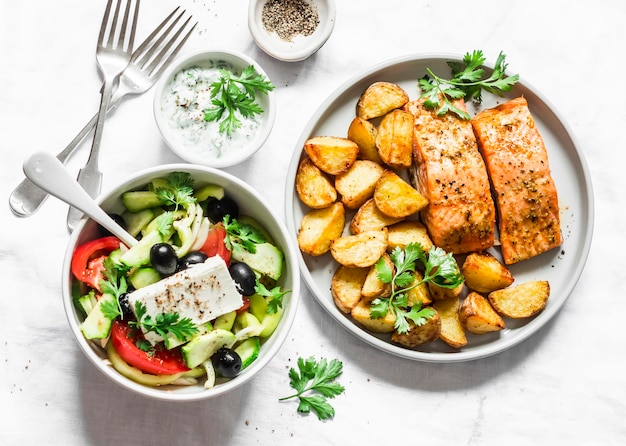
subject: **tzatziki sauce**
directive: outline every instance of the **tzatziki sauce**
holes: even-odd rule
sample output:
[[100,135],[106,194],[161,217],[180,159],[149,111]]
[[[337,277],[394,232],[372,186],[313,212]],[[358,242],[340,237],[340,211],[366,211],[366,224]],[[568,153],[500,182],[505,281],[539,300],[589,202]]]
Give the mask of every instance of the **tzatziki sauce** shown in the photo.
[[216,61],[210,60],[179,71],[165,88],[162,98],[161,108],[171,130],[171,135],[176,142],[184,146],[194,158],[200,158],[208,161],[219,158],[244,147],[253,137],[260,124],[260,115],[253,117],[245,117],[236,109],[235,113],[242,126],[229,135],[218,130],[221,121],[204,121],[204,111],[213,107],[211,100],[211,84],[218,80],[220,76],[219,69],[226,69],[237,75],[241,75],[229,63],[220,60]]

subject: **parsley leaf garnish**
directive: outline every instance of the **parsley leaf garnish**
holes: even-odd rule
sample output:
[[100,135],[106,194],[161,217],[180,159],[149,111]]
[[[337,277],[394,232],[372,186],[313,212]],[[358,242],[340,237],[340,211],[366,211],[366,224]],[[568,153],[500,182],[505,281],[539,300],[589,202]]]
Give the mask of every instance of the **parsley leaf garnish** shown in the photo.
[[256,102],[256,93],[266,94],[274,89],[274,85],[263,75],[257,73],[254,67],[250,65],[243,70],[239,77],[225,69],[220,69],[220,78],[211,85],[211,96],[213,108],[204,109],[204,121],[218,121],[222,119],[219,126],[220,133],[225,133],[230,136],[234,132],[241,127],[241,123],[234,111],[238,111],[243,117],[252,117],[264,111]]
[[251,225],[239,222],[235,219],[231,219],[230,215],[226,215],[223,219],[222,223],[227,234],[225,239],[226,247],[232,251],[232,243],[238,243],[247,251],[251,253],[256,253],[256,244],[265,243],[266,239],[260,231]]
[[119,302],[119,296],[127,292],[128,288],[126,277],[129,268],[124,265],[116,263],[109,257],[104,259],[103,264],[105,268],[103,272],[104,279],[99,282],[101,292],[112,295],[115,299],[108,299],[102,302],[101,306],[101,310],[104,316],[111,320],[113,320],[119,316],[123,315]]
[[146,306],[140,301],[135,304],[135,313],[137,318],[136,322],[131,322],[132,325],[143,329],[147,332],[154,332],[164,338],[170,333],[181,341],[185,341],[198,332],[198,329],[189,318],[180,318],[179,314],[174,312],[168,313],[163,313],[159,314],[154,317],[146,315]]
[[[297,397],[299,400],[297,411],[301,413],[308,413],[312,411],[317,415],[318,419],[323,420],[333,418],[335,414],[334,408],[328,403],[327,398],[331,399],[345,391],[345,388],[334,380],[343,373],[343,365],[341,361],[334,359],[329,362],[323,358],[318,362],[312,356],[307,359],[299,358],[297,362],[299,372],[293,368],[289,369],[290,385],[298,393],[278,399],[281,401]],[[312,395],[304,395],[308,392],[316,392]]]
[[431,69],[427,68],[427,75],[418,81],[422,92],[421,97],[425,99],[424,106],[429,109],[436,110],[439,117],[450,111],[463,119],[470,119],[469,113],[453,105],[455,100],[467,98],[477,103],[482,102],[482,89],[501,97],[505,91],[510,91],[512,87],[519,79],[519,75],[506,76],[505,72],[508,65],[505,61],[506,55],[500,52],[491,75],[486,78],[482,66],[486,59],[481,50],[476,50],[471,53],[466,53],[462,63],[451,61],[447,63],[452,69],[452,79],[446,80],[434,74]]
[[[435,314],[435,310],[429,307],[422,308],[421,301],[409,307],[408,302],[408,291],[426,282],[432,282],[440,286],[448,288],[454,288],[461,284],[464,280],[458,268],[456,261],[451,253],[447,253],[442,249],[433,245],[426,256],[420,243],[410,243],[403,249],[397,247],[390,253],[390,257],[395,267],[395,271],[381,258],[376,264],[377,276],[382,282],[391,284],[392,294],[387,298],[379,297],[373,300],[370,307],[370,317],[374,319],[383,318],[390,310],[396,317],[394,327],[399,334],[407,333],[410,329],[409,320],[418,326],[422,325]],[[424,267],[424,277],[420,280],[416,280],[415,272],[418,260]]]
[[267,314],[273,314],[277,312],[279,308],[282,308],[282,300],[283,296],[292,290],[282,290],[280,286],[276,286],[270,290],[263,284],[258,281],[255,287],[255,292],[260,295],[264,297],[268,297],[267,304]]
[[193,195],[193,186],[194,180],[188,172],[173,172],[168,175],[167,179],[168,187],[160,187],[155,190],[156,193],[162,203],[167,206],[174,206],[176,210],[180,207],[187,208],[192,204],[196,202],[196,198]]

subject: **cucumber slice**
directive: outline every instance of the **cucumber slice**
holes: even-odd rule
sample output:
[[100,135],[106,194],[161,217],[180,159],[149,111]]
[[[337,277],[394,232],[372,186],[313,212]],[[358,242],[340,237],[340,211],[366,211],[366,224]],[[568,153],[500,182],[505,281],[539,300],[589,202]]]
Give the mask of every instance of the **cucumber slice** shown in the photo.
[[214,322],[213,326],[217,329],[217,328],[226,330],[231,331],[235,321],[237,315],[236,310],[230,312],[217,317]]
[[93,308],[89,313],[87,317],[80,326],[80,329],[86,339],[102,339],[107,337],[110,332],[112,320],[105,315],[102,310],[102,305],[106,302],[115,302],[116,297],[111,294],[104,293],[100,299],[96,303]]
[[122,194],[122,202],[129,212],[138,212],[150,208],[161,206],[162,204],[155,191],[130,191]]
[[211,184],[204,186],[197,190],[194,195],[199,203],[206,200],[209,198],[213,198],[220,199],[224,197],[225,193],[223,187],[216,185]]
[[131,268],[146,265],[150,262],[150,249],[154,244],[163,242],[161,234],[157,231],[153,231],[148,233],[135,245],[123,254],[120,257],[120,261]]
[[135,238],[147,224],[154,219],[155,213],[152,208],[148,208],[141,211],[135,212],[126,212],[122,214],[122,218],[123,218],[125,222],[127,227],[127,231]]
[[241,215],[236,219],[240,224],[244,224],[249,226],[253,228],[259,232],[263,236],[267,242],[274,244],[273,240],[271,236],[267,230],[254,218],[248,215]]
[[253,270],[274,280],[278,280],[282,274],[284,255],[278,248],[270,243],[264,243],[256,244],[256,252],[252,253],[245,250],[240,244],[232,243],[232,259],[248,264]]
[[130,282],[136,290],[137,289],[142,288],[146,286],[157,282],[161,280],[161,276],[154,268],[150,267],[140,267],[133,271],[128,277]]
[[253,337],[245,340],[238,346],[234,350],[240,357],[242,361],[242,370],[249,366],[253,362],[257,359],[259,354],[260,348],[260,341],[258,337]]
[[282,309],[279,308],[277,312],[271,314],[267,314],[263,319],[261,325],[262,325],[262,329],[259,336],[264,338],[270,336],[274,332],[280,321],[282,314]]
[[216,329],[203,335],[197,336],[182,347],[181,350],[187,367],[194,368],[208,360],[219,348],[224,347],[231,348],[236,341],[236,336],[230,331],[220,329]]

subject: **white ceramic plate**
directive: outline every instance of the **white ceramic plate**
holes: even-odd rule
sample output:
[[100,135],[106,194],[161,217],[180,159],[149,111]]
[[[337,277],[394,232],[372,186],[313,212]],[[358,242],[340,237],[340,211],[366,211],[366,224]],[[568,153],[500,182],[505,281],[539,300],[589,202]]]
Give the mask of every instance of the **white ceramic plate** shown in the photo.
[[[336,308],[330,293],[331,278],[338,265],[329,254],[317,258],[299,253],[301,274],[311,292],[329,315],[350,332],[376,348],[398,356],[414,360],[433,362],[457,362],[483,358],[509,349],[534,334],[560,310],[577,283],[587,258],[592,238],[594,211],[593,195],[590,175],[582,152],[570,130],[547,100],[522,80],[503,98],[484,93],[480,109],[489,108],[508,99],[524,95],[547,147],[552,174],[558,189],[561,212],[561,225],[564,241],[561,247],[532,259],[509,267],[518,283],[533,280],[549,280],[551,295],[544,311],[532,319],[520,321],[506,320],[507,328],[500,332],[480,336],[468,335],[468,345],[460,349],[453,349],[440,340],[427,344],[418,349],[406,349],[391,343],[388,335],[374,334],[364,329]],[[449,77],[450,71],[446,61],[463,59],[457,55],[426,55],[408,56],[377,65],[352,79],[336,90],[321,106],[310,120],[298,141],[289,167],[285,200],[287,227],[292,237],[296,238],[302,216],[310,210],[300,202],[295,191],[295,174],[303,153],[302,147],[307,138],[318,135],[345,136],[349,125],[354,116],[357,100],[367,86],[376,81],[388,81],[397,83],[404,88],[412,100],[420,96],[418,80],[426,74],[426,67],[442,77]],[[468,110],[473,116],[477,110],[469,103]],[[352,214],[347,214],[345,235]],[[492,251],[499,257],[499,251]]]

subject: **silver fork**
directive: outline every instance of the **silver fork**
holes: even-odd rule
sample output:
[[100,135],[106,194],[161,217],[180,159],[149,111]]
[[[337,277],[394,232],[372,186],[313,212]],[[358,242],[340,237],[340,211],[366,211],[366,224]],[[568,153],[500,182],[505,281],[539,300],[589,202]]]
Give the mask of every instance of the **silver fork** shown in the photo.
[[[176,7],[168,16],[133,53],[130,63],[120,76],[118,85],[112,96],[109,108],[109,113],[127,95],[144,93],[150,89],[156,82],[170,62],[174,59],[191,34],[197,22],[186,32],[182,34],[188,26],[192,17],[190,16],[176,31],[174,28],[184,15],[184,10],[176,16],[180,7]],[[14,214],[20,217],[29,217],[38,210],[49,194],[37,186],[30,179],[26,178],[13,190],[9,198],[9,204]],[[97,113],[69,144],[66,148],[57,154],[56,158],[63,163],[65,163],[95,126],[98,117]],[[162,43],[162,49],[157,53]],[[166,38],[170,39],[163,44]],[[173,36],[169,36],[174,31]]]
[[[79,171],[77,181],[93,199],[101,192],[102,174],[98,168],[98,160],[104,123],[111,99],[114,84],[129,63],[132,55],[133,46],[140,1],[135,1],[134,14],[130,18],[130,13],[132,0],[124,0],[125,4],[121,25],[118,26],[118,19],[122,10],[122,0],[117,0],[116,10],[112,13],[112,4],[114,0],[108,0],[99,35],[96,53],[97,65],[104,79],[101,92],[101,100],[90,153],[87,162]],[[68,230],[72,231],[82,216],[82,211],[70,206],[67,219]]]

